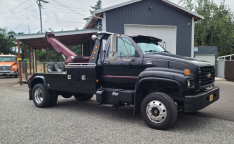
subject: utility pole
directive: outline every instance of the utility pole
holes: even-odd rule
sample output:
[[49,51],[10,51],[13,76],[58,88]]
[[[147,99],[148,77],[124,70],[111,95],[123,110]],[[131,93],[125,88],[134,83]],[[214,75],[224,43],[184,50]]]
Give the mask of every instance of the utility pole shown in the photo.
[[[39,8],[40,16],[40,21],[41,33],[43,33],[42,26],[42,18],[41,13],[42,3],[45,4],[50,2],[43,0],[38,0],[36,1],[37,3]],[[44,49],[41,50],[44,51]]]
[[41,13],[42,3],[44,3],[45,4],[50,2],[42,0],[37,0],[38,8],[39,6],[40,18],[40,23],[41,29],[41,33],[43,33],[42,26],[42,18]]
[[28,25],[29,35],[30,33],[30,29]]

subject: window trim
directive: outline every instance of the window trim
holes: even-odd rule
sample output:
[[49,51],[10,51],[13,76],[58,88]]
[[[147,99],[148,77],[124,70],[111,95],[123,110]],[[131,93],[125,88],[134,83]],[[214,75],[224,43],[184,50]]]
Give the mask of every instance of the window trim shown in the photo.
[[[135,56],[129,56],[132,57],[136,57],[137,58],[142,57],[142,52],[139,47],[134,41],[133,39],[127,36],[123,35],[122,34],[122,38],[127,38],[131,43],[135,50],[138,54],[135,53]],[[104,50],[106,51],[105,56],[105,58],[108,58],[109,57],[108,53],[109,55],[110,43],[110,38],[108,38],[105,49]],[[117,56],[118,58],[121,56]],[[127,56],[123,56],[121,57],[125,57]],[[136,56],[137,54],[138,56],[139,57]]]

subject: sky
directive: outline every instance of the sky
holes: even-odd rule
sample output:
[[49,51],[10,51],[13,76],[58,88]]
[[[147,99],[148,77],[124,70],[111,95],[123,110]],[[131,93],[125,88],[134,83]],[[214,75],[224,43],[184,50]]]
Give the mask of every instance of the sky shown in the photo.
[[[90,6],[95,5],[97,0],[46,0],[49,2],[43,6],[42,13],[42,22],[43,32],[47,31],[51,28],[54,31],[58,31],[75,30],[75,28],[82,29],[86,22],[83,18],[89,16],[89,12]],[[17,32],[24,32],[25,34],[32,33],[37,33],[40,29],[39,9],[37,3],[36,5],[36,0],[0,0],[0,28],[5,28],[9,31],[10,30]],[[111,6],[120,3],[125,2],[130,0],[102,0],[103,8]],[[234,0],[226,0],[226,4],[230,6],[230,7],[234,12]],[[179,0],[169,0],[177,4],[178,4]],[[213,0],[218,4],[222,1],[220,0]],[[71,8],[71,10],[65,7]]]

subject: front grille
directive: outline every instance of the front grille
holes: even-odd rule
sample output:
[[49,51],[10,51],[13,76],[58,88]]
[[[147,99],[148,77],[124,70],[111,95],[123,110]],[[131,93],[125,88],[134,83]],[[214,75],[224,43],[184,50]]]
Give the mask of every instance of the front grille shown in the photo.
[[199,72],[199,82],[200,86],[202,86],[210,84],[214,82],[215,80],[215,71],[214,66],[206,66],[204,67],[200,67]]
[[5,71],[11,70],[11,66],[0,66],[0,70],[4,70],[2,71],[7,70]]

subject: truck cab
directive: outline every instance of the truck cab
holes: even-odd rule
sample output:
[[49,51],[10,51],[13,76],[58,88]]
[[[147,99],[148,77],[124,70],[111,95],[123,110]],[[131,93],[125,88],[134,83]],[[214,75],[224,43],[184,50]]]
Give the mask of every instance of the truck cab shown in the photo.
[[[172,54],[160,45],[161,39],[148,36],[136,35],[125,35],[103,32],[99,32],[97,36],[92,37],[95,42],[95,44],[88,63],[68,63],[66,71],[62,74],[35,74],[28,80],[29,90],[29,99],[34,101],[35,105],[40,108],[56,105],[58,95],[62,95],[65,99],[74,96],[77,101],[86,101],[91,99],[95,93],[96,101],[101,105],[110,104],[116,107],[128,105],[133,105],[134,109],[133,114],[141,113],[142,118],[149,127],[157,129],[166,129],[176,122],[178,110],[182,110],[185,112],[195,112],[213,103],[219,99],[219,88],[214,85],[215,79],[215,73],[214,66],[207,62],[188,57],[185,57]],[[105,46],[103,41],[106,41]]]
[[6,55],[2,54],[0,56],[0,76],[13,76],[17,78],[18,76],[18,71],[17,60],[17,56],[9,54],[10,55]]

